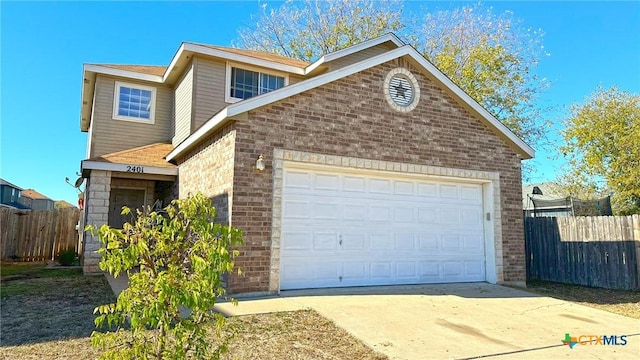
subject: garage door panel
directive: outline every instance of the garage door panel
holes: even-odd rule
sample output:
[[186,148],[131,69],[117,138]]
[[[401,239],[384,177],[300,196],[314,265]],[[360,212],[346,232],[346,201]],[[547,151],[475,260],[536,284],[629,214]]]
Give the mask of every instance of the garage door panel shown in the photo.
[[338,175],[328,174],[316,174],[313,178],[313,182],[315,190],[326,190],[335,191],[339,190],[339,184],[340,178]]
[[333,250],[337,249],[338,243],[338,234],[330,232],[325,233],[321,232],[315,232],[313,235],[313,250]]
[[415,194],[415,184],[414,182],[406,181],[394,181],[394,194],[399,195],[409,195],[414,196]]
[[373,205],[375,206],[370,206],[370,219],[374,222],[387,222],[391,221],[392,208],[389,206]]
[[345,233],[341,235],[342,244],[340,245],[342,249],[347,250],[360,250],[360,251],[368,249],[367,236],[363,233]]
[[410,233],[404,233],[406,234],[399,233],[395,235],[395,245],[394,249],[399,250],[414,250],[415,248],[415,243],[414,245],[415,238],[414,234]]
[[398,280],[409,280],[416,281],[419,279],[417,266],[417,262],[408,262],[402,261],[404,262],[396,262],[396,276]]
[[391,194],[391,180],[381,179],[377,179],[373,178],[375,179],[370,179],[369,188],[369,192],[375,194]]
[[311,232],[305,231],[283,231],[282,236],[281,244],[281,248],[286,251],[289,250],[309,250],[313,248],[313,242]]
[[394,210],[395,220],[396,222],[401,223],[411,223],[415,221],[414,216],[414,208],[412,207],[396,207]]
[[432,183],[418,182],[417,185],[417,194],[419,197],[436,198],[437,198],[437,194],[438,188],[436,183]]
[[473,184],[419,180],[409,177],[390,178],[372,173],[335,173],[319,170],[297,170],[289,177],[289,170],[285,168],[285,182],[283,192],[283,215],[281,231],[281,289],[323,287],[475,281],[483,281],[485,274],[482,195],[482,186]]
[[370,234],[370,248],[373,250],[390,250],[394,248],[394,239],[391,234],[380,234]]
[[311,186],[311,173],[304,171],[300,171],[290,170],[286,172],[283,180],[286,188],[291,189],[297,188],[300,189],[309,189]]
[[360,282],[366,281],[368,278],[368,262],[364,261],[357,262],[349,261],[343,263],[342,268],[342,282],[351,282],[355,281]]
[[393,262],[387,261],[386,262],[380,261],[371,261],[370,264],[370,274],[371,279],[376,280],[381,280],[385,283],[392,283],[393,281],[392,271],[393,267]]
[[343,207],[343,219],[349,221],[364,221],[369,220],[370,216],[369,215],[369,211],[368,206],[361,204],[345,204]]
[[342,190],[346,192],[353,192],[364,193],[366,190],[366,181],[364,177],[343,176],[343,183]]
[[311,218],[310,203],[307,201],[298,201],[288,200],[283,202],[283,219],[307,219]]

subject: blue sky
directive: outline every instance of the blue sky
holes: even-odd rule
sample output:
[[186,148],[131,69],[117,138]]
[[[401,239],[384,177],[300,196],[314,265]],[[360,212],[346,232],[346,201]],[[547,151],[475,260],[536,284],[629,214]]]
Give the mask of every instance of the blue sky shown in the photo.
[[[166,65],[183,40],[227,46],[237,37],[237,30],[244,24],[251,23],[250,15],[258,13],[257,1],[231,2],[103,2],[13,2],[1,1],[0,6],[0,98],[0,177],[24,188],[33,188],[52,198],[76,202],[76,191],[63,182],[65,177],[75,179],[81,161],[85,156],[87,136],[79,130],[82,63],[112,63]],[[495,12],[510,10],[528,27],[541,29],[545,32],[544,45],[550,56],[542,59],[537,72],[551,81],[551,88],[543,94],[541,105],[554,107],[548,118],[554,123],[553,133],[558,131],[571,103],[584,100],[599,84],[605,88],[616,85],[625,90],[640,94],[640,2],[504,2],[485,2],[494,8]],[[561,159],[548,159],[556,154],[538,151],[537,170],[532,176],[531,181],[551,180],[563,163]],[[413,2],[405,3],[405,9],[416,11],[443,9],[461,6],[463,2]]]

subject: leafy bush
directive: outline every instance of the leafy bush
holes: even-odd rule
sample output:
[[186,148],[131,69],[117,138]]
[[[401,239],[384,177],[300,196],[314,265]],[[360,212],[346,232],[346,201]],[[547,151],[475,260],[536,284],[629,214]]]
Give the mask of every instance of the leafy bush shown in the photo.
[[77,257],[77,255],[74,249],[70,249],[63,251],[58,254],[58,262],[63,266],[71,266],[75,264]]
[[[208,359],[217,358],[227,349],[224,341],[217,346],[212,345],[209,332],[211,328],[219,338],[225,319],[221,314],[212,311],[216,298],[226,296],[222,277],[234,270],[234,257],[238,255],[237,250],[230,251],[231,247],[241,244],[241,232],[237,229],[212,222],[216,212],[210,200],[199,194],[183,200],[175,200],[161,212],[139,213],[133,224],[126,223],[122,229],[114,229],[104,225],[98,231],[98,237],[105,246],[98,251],[104,256],[99,267],[115,276],[125,273],[129,276],[129,287],[119,295],[116,303],[99,306],[93,312],[98,314],[94,324],[102,331],[94,331],[91,337],[93,346],[103,349],[102,359],[141,358],[161,358],[180,359],[189,358]],[[129,208],[123,208],[122,215],[130,214]],[[94,228],[86,227],[93,232]]]

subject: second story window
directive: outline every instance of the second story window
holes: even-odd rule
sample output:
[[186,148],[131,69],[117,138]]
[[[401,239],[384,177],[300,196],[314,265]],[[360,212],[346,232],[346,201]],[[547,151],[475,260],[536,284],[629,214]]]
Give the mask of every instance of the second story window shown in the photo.
[[246,99],[281,88],[285,85],[285,77],[261,72],[257,71],[253,71],[235,67],[231,67],[230,82],[230,101]]
[[152,87],[134,84],[130,84],[121,82],[115,82],[114,100],[113,119],[150,123],[154,124],[154,116],[156,89]]

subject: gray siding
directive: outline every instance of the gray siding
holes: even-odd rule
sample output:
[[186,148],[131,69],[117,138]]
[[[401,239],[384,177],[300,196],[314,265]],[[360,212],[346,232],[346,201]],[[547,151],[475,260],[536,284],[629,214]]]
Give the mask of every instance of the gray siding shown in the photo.
[[92,123],[91,140],[92,149],[89,158],[146,145],[157,142],[165,142],[169,140],[172,132],[173,120],[172,121],[173,89],[158,84],[135,81],[128,79],[117,79],[124,82],[152,86],[157,89],[156,93],[155,124],[147,124],[113,119],[113,108],[115,84],[116,78],[99,75],[96,77],[94,108]]
[[175,134],[172,140],[173,146],[177,145],[190,135],[192,122],[192,106],[193,100],[192,96],[193,92],[193,66],[190,66],[181,80],[176,87],[174,100],[175,118]]
[[385,43],[372,47],[366,49],[352,54],[335,60],[328,63],[329,71],[332,71],[367,59],[384,53],[392,49],[391,45]]
[[194,60],[194,114],[191,132],[197,129],[214,115],[228,105],[225,101],[225,87],[226,65],[225,61],[217,61],[196,57]]

